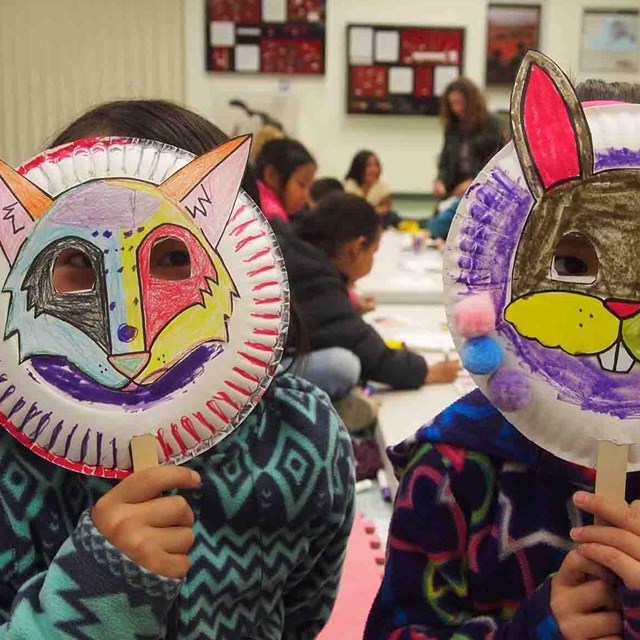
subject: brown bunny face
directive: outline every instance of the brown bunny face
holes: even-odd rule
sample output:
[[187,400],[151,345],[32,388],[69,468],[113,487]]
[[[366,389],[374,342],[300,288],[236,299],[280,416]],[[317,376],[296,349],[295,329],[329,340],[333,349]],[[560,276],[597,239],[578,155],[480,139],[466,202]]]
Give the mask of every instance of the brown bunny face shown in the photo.
[[[512,302],[506,310],[506,317],[524,337],[534,339],[548,347],[558,347],[571,355],[598,354],[603,369],[626,373],[640,357],[640,244],[640,216],[635,199],[629,197],[630,191],[640,191],[640,171],[632,168],[598,173],[585,179],[564,184],[545,194],[530,213],[517,250],[512,279]],[[625,347],[621,349],[620,336]]]

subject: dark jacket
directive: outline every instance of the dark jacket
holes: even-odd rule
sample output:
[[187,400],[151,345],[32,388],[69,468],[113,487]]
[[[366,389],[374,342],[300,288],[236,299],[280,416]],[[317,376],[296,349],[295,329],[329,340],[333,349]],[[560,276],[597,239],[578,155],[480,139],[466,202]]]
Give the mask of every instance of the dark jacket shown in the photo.
[[[480,640],[561,640],[561,635],[550,607],[550,578],[559,568],[567,552],[574,546],[569,535],[571,527],[592,523],[592,517],[572,506],[571,496],[579,489],[593,490],[594,473],[553,456],[522,436],[478,389],[456,402],[408,440],[387,451],[401,479],[389,532],[385,576],[369,616],[364,640],[407,640],[421,638]],[[619,593],[625,625],[624,638],[640,638],[640,594],[620,586]],[[640,473],[628,475],[627,500],[638,496]]]
[[[322,251],[300,239],[292,232],[290,225],[275,219],[271,223],[281,248],[289,278],[292,300],[296,306],[307,331],[312,351],[332,347],[343,347],[353,352],[360,359],[363,379],[384,383],[400,389],[418,388],[424,383],[427,367],[424,358],[410,351],[389,349],[374,328],[365,322],[355,309],[349,298],[347,284]],[[296,337],[290,331],[288,346],[292,346]]]
[[[469,133],[457,124],[452,125],[445,133],[444,145],[438,162],[438,177],[446,185],[447,195],[451,192],[456,185],[465,180],[476,176],[492,157],[502,146],[504,142],[499,121],[490,115],[485,125],[477,131]],[[468,155],[467,170],[463,171],[460,165],[462,148],[464,141],[468,141]]]

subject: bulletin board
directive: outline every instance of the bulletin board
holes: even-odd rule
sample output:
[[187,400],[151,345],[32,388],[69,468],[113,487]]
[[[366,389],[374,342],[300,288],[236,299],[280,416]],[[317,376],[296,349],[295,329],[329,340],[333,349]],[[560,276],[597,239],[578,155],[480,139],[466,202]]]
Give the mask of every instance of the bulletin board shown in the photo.
[[347,26],[347,110],[348,114],[435,115],[439,113],[439,100],[448,84],[463,74],[463,69],[465,29],[461,28],[445,28],[352,24]]
[[322,75],[325,71],[325,18],[326,0],[206,0],[206,58],[208,71],[235,73],[257,73]]

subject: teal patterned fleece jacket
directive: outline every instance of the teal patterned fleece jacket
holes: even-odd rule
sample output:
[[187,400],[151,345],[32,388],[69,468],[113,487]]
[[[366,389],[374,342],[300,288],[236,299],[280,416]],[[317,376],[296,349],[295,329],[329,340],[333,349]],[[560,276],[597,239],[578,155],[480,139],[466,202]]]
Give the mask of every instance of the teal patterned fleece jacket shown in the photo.
[[196,541],[190,554],[193,564],[184,582],[152,574],[131,561],[102,537],[91,522],[90,507],[113,485],[111,481],[74,474],[38,458],[2,430],[0,440],[0,640],[107,639],[197,638],[236,639],[314,638],[326,621],[334,603],[353,514],[354,473],[350,440],[324,393],[300,379],[287,374],[277,377],[257,407],[241,427],[212,450],[188,464],[203,476],[200,489],[184,493],[194,512]]

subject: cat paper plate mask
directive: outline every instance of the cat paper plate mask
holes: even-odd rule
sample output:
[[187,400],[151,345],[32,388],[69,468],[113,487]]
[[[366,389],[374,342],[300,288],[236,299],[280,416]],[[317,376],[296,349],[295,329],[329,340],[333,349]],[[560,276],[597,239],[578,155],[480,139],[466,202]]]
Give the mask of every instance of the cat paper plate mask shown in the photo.
[[449,237],[445,263],[445,288],[449,325],[463,360],[484,392],[529,439],[562,458],[593,468],[598,440],[630,445],[629,470],[640,469],[640,194],[640,105],[604,103],[581,106],[568,79],[552,61],[536,51],[528,53],[521,67],[512,93],[511,114],[512,141],[491,160],[462,199]]
[[77,472],[120,478],[131,472],[130,439],[148,432],[156,436],[159,462],[179,463],[209,448],[233,430],[255,406],[274,374],[281,355],[288,322],[288,288],[282,259],[272,232],[262,213],[240,188],[250,148],[249,136],[233,140],[196,159],[189,153],[160,143],[122,138],[86,139],[43,153],[17,171],[0,163],[0,282],[0,318],[5,330],[0,346],[0,423],[14,436],[40,456]]

